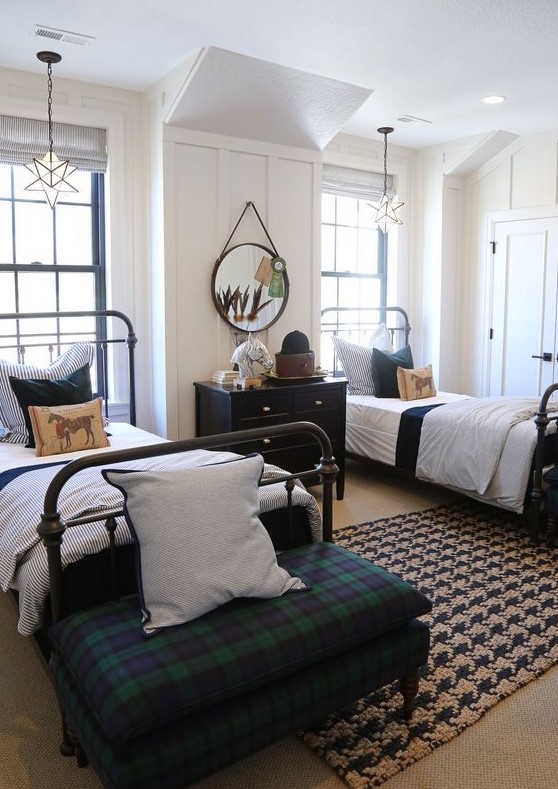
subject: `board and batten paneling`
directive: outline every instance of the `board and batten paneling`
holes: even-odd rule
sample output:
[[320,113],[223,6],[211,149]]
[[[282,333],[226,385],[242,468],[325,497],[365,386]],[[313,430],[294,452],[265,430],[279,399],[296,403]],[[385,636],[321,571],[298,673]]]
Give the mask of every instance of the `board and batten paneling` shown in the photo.
[[[169,318],[165,330],[168,340],[167,383],[177,391],[167,391],[169,439],[194,436],[194,380],[209,380],[213,369],[229,367],[234,344],[230,329],[219,317],[214,307],[210,289],[213,267],[247,202],[254,202],[279,253],[286,260],[290,284],[290,298],[285,312],[278,322],[260,335],[272,355],[280,349],[283,337],[291,330],[298,329],[313,337],[315,331],[313,315],[319,313],[319,296],[316,292],[314,271],[318,266],[316,240],[319,236],[319,223],[316,169],[321,167],[318,153],[201,133],[168,127],[165,131],[165,181],[163,190],[165,205],[165,257],[167,314]],[[268,245],[268,241],[254,213],[248,210],[230,244],[252,241]]]

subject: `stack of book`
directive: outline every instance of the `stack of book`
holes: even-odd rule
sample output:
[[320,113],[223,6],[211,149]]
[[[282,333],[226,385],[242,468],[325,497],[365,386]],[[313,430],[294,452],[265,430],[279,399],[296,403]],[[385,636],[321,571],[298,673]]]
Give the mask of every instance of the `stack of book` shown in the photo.
[[232,386],[235,380],[238,376],[238,371],[232,370],[215,370],[212,374],[211,380],[216,383],[223,385],[228,385]]

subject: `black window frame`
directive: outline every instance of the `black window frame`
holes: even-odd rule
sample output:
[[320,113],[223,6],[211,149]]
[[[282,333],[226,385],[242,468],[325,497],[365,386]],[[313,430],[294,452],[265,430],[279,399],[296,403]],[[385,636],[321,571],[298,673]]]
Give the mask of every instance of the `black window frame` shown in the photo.
[[93,273],[95,293],[95,310],[106,310],[106,231],[105,208],[105,178],[103,173],[91,172],[91,213],[92,263],[87,265],[81,264],[77,265],[59,264],[56,260],[57,230],[56,224],[56,205],[69,205],[74,202],[62,194],[52,210],[45,201],[45,210],[52,211],[53,233],[53,263],[44,263],[39,261],[31,263],[18,263],[15,242],[15,221],[18,204],[37,202],[37,196],[23,197],[14,197],[14,165],[0,165],[10,169],[11,196],[0,196],[0,203],[11,203],[12,239],[12,263],[0,263],[0,273],[11,272],[14,276],[14,298],[15,312],[20,312],[18,280],[18,273],[23,272],[27,273],[35,271],[43,273],[50,272],[55,274],[56,307],[53,311],[59,311],[59,273],[82,273],[86,271]]
[[321,278],[332,278],[338,283],[335,289],[336,297],[336,304],[321,304],[321,308],[345,306],[339,304],[339,281],[345,278],[357,280],[380,280],[380,304],[366,305],[373,309],[387,306],[388,274],[388,235],[378,224],[377,229],[377,273],[366,273],[347,271],[342,264],[338,266],[337,255],[337,246],[336,239],[338,228],[347,226],[337,221],[337,197],[351,197],[356,200],[363,200],[360,195],[338,195],[328,190],[323,190],[321,195],[328,194],[336,198],[335,203],[335,222],[325,222],[322,216],[321,229],[325,226],[334,227],[334,240],[333,249],[334,263],[333,270],[324,270],[323,263],[320,268]]
[[[107,309],[106,296],[107,292],[106,281],[106,229],[105,206],[105,177],[103,173],[90,171],[91,183],[91,203],[72,201],[71,194],[61,193],[53,210],[39,193],[31,193],[27,196],[15,196],[14,179],[14,168],[23,166],[0,163],[0,167],[10,168],[10,195],[0,195],[0,203],[9,203],[11,207],[11,231],[12,263],[0,263],[0,273],[13,273],[14,313],[21,313],[18,280],[18,273],[28,274],[35,271],[42,274],[50,272],[55,275],[55,309],[45,308],[44,312],[60,312],[60,296],[59,275],[70,273],[82,274],[88,272],[93,274],[94,284],[95,310],[103,310]],[[16,214],[18,204],[44,202],[44,210],[51,213],[53,225],[53,263],[32,262],[17,263],[16,234]],[[57,233],[56,220],[57,205],[71,205],[90,206],[91,222],[91,264],[57,264],[56,257]],[[25,357],[25,348],[27,340],[24,322],[15,321],[14,335],[10,335],[10,345],[18,349],[18,357],[22,362]],[[68,343],[60,321],[56,321],[55,327],[48,330],[49,348],[53,349],[57,347],[59,354]],[[98,336],[106,336],[106,318],[97,318],[96,332]],[[101,376],[101,369],[97,365],[97,376]],[[35,340],[38,336],[33,332]]]

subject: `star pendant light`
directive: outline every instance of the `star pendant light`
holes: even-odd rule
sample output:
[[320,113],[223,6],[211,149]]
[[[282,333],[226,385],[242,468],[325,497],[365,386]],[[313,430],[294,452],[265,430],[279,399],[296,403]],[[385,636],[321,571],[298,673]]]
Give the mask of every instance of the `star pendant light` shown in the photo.
[[384,136],[384,185],[382,199],[376,204],[371,205],[376,211],[375,222],[380,225],[385,234],[391,225],[402,225],[403,223],[398,214],[398,212],[404,204],[403,202],[394,202],[388,197],[387,192],[387,135],[394,131],[393,127],[381,127],[376,130]]
[[34,179],[25,189],[29,191],[38,191],[42,189],[51,208],[54,208],[60,193],[69,192],[77,192],[78,190],[68,182],[67,178],[77,169],[66,160],[60,160],[53,151],[52,91],[52,64],[61,62],[61,56],[57,53],[46,51],[37,52],[37,58],[42,62],[47,64],[48,88],[48,121],[49,149],[42,159],[34,158],[32,163],[24,166],[33,174]]

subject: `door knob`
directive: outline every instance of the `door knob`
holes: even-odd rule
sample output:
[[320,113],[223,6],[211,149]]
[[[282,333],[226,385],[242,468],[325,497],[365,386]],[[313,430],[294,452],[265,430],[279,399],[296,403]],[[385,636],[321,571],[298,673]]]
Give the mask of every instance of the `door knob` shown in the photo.
[[544,361],[552,361],[552,354],[549,352],[545,352],[541,355],[532,355],[532,358],[542,359]]

